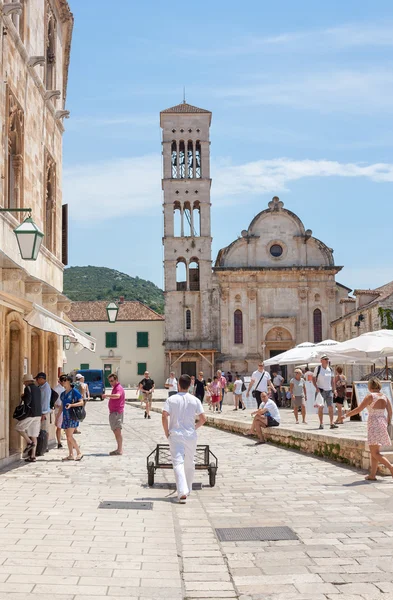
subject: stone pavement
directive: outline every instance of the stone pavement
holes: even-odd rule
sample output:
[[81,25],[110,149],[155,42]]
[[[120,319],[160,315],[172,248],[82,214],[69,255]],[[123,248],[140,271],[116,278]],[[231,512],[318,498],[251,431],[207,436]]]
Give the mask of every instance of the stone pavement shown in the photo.
[[[146,487],[146,456],[158,442],[164,442],[159,414],[154,413],[151,420],[144,420],[142,411],[126,406],[125,456],[109,458],[108,453],[113,447],[113,436],[107,424],[107,403],[91,402],[79,438],[85,457],[80,463],[60,463],[66,452],[53,450],[35,464],[27,464],[0,474],[0,600],[87,600],[96,599],[183,600],[233,598],[241,600],[386,600],[393,597],[393,480],[387,477],[377,483],[365,482],[363,472],[270,445],[255,446],[253,441],[241,436],[206,427],[200,432],[199,443],[209,443],[219,460],[216,488],[209,488],[207,473],[197,472],[196,480],[204,486],[193,493],[186,506],[173,502],[174,494],[167,484],[173,481],[173,471],[157,470],[155,488]],[[300,540],[275,542],[219,542],[215,534],[216,527],[290,526]],[[153,501],[153,511],[101,509],[97,506],[104,500]]]

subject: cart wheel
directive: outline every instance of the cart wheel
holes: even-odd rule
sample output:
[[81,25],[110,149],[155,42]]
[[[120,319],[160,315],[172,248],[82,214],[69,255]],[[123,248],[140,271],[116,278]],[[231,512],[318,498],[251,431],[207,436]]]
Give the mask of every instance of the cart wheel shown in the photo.
[[217,468],[215,464],[216,463],[211,462],[209,466],[209,483],[211,487],[214,487],[216,482],[216,474]]
[[154,464],[153,462],[149,462],[148,465],[148,484],[151,488],[154,484],[154,479],[155,471]]

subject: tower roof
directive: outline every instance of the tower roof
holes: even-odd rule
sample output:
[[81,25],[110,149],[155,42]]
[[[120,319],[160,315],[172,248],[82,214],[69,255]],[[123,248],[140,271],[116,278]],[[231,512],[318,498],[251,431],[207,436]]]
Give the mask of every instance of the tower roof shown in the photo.
[[210,111],[196,107],[185,102],[183,102],[179,104],[170,108],[161,111],[161,115],[163,113],[204,113],[211,114],[211,111]]

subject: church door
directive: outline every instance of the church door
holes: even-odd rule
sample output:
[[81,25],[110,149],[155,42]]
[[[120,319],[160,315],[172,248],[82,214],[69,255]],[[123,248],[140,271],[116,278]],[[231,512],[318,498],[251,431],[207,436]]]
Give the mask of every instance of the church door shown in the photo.
[[192,362],[186,361],[181,363],[181,374],[189,374],[187,375],[192,376],[196,377],[196,362]]

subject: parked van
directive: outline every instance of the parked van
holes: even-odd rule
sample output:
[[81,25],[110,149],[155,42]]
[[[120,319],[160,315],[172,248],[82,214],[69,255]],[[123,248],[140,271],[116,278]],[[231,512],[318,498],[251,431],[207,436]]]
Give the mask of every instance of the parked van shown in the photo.
[[78,370],[75,372],[83,375],[85,382],[88,386],[91,398],[95,399],[96,397],[103,401],[103,396],[105,393],[104,375],[103,370],[90,369],[82,370]]

